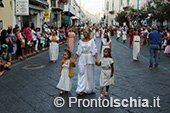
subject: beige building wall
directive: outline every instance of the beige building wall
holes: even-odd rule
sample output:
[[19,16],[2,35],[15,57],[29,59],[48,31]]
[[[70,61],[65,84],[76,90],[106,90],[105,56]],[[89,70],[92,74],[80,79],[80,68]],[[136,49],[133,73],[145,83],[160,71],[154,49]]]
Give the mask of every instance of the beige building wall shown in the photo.
[[0,7],[0,21],[4,22],[3,23],[3,29],[7,29],[8,27],[8,25],[13,25],[13,4],[12,0],[3,0],[4,7]]

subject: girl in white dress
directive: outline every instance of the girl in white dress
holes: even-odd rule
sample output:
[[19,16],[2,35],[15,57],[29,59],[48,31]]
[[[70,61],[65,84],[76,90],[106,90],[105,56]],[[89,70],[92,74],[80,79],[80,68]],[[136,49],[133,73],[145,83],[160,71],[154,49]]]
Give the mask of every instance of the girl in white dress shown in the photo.
[[101,43],[101,50],[100,48],[101,57],[103,57],[103,53],[105,48],[110,48],[111,50],[111,40],[106,32],[104,35],[104,38],[102,38]]
[[52,36],[51,35],[49,39],[50,41],[49,51],[50,61],[53,61],[53,63],[57,62],[55,61],[58,60],[59,50],[59,44],[57,44],[61,42],[58,36],[57,37],[55,31],[54,33],[53,31]]
[[85,29],[84,32],[84,39],[80,40],[78,44],[78,46],[75,58],[72,62],[73,63],[73,65],[79,56],[78,67],[78,80],[76,92],[79,96],[80,95],[83,93],[87,93],[87,94],[96,92],[95,91],[95,87],[94,70],[94,66],[96,61],[97,63],[97,52],[96,45],[94,39],[92,39],[90,38],[90,34],[88,29]]
[[[64,90],[67,94],[68,92],[69,91],[70,91],[72,87],[71,80],[71,76],[73,76],[73,70],[71,67],[75,67],[75,65],[73,64],[71,64],[71,51],[67,49],[65,49],[63,53],[63,56],[64,58],[61,63],[59,73],[60,78],[59,82],[57,86],[57,88],[61,89],[60,95],[61,93],[62,95]],[[72,69],[71,71],[69,70]],[[71,73],[72,75],[70,75]]]
[[121,34],[121,32],[119,28],[117,30],[117,39],[115,40],[119,41]]
[[140,36],[138,30],[137,31],[136,29],[135,34],[132,45],[133,51],[133,59],[134,61],[138,61],[139,59],[140,49],[142,46],[141,45],[141,41]]
[[123,44],[127,43],[126,42],[127,38],[127,33],[125,29],[124,28],[122,32]]
[[103,56],[100,60],[98,64],[98,62],[95,64],[102,67],[101,71],[100,80],[100,98],[104,97],[103,96],[103,88],[106,87],[106,91],[105,96],[109,96],[108,95],[109,86],[114,84],[114,75],[113,77],[114,69],[114,62],[111,56],[111,50],[109,48],[105,48],[104,51],[104,58]]

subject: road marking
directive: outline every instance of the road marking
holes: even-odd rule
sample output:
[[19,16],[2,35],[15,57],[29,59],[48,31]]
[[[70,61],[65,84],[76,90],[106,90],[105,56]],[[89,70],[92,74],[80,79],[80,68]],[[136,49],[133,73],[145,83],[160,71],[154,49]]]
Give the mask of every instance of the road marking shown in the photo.
[[[113,41],[122,46],[125,48],[126,48],[131,51],[133,50],[123,44],[114,40]],[[169,72],[170,72],[169,69],[168,69],[165,67],[161,65],[159,65],[159,67]],[[149,59],[144,56],[140,54],[140,58],[141,57],[147,61],[149,62]]]

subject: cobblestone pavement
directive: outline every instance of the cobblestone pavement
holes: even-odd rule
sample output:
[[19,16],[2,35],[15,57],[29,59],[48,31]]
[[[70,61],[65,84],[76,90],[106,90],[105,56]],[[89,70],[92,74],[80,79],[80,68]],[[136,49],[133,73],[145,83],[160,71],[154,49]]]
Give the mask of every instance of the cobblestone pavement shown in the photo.
[[[58,108],[54,106],[53,102],[56,97],[60,97],[59,95],[59,91],[56,87],[59,80],[59,70],[60,62],[62,59],[62,52],[67,46],[64,44],[60,46],[60,51],[59,60],[55,63],[50,63],[49,60],[48,51],[35,56],[13,65],[12,70],[5,73],[0,79],[0,113],[90,113],[88,112],[95,113],[170,113],[170,58],[165,57],[161,53],[161,58],[159,62],[160,65],[158,70],[151,70],[147,69],[149,65],[148,59],[149,57],[148,47],[144,46],[141,51],[140,62],[133,62],[132,57],[132,51],[129,46],[129,42],[123,45],[121,41],[116,43],[115,38],[116,37],[112,37],[112,56],[115,62],[115,74],[114,72],[115,80],[115,85],[110,87],[109,93],[109,97],[103,97],[106,98],[112,97],[115,99],[128,99],[131,97],[138,99],[139,96],[143,99],[148,99],[152,105],[153,97],[160,97],[160,107],[154,108],[125,107],[113,108],[109,107],[105,108],[88,108],[78,107],[75,103],[70,109],[68,106],[68,97],[76,97],[79,99],[96,99],[99,97],[100,89],[99,85],[100,67],[95,66],[95,75],[96,93],[88,95],[77,96],[75,92],[77,85],[77,71],[78,67],[74,68],[74,73],[75,75],[72,79],[72,90],[67,94],[61,95],[65,100],[65,104],[62,108]],[[99,51],[101,39],[97,37],[96,43]],[[78,40],[76,40],[75,45],[75,51],[72,53],[75,54],[77,47]],[[100,54],[98,54],[98,59],[100,58]]]

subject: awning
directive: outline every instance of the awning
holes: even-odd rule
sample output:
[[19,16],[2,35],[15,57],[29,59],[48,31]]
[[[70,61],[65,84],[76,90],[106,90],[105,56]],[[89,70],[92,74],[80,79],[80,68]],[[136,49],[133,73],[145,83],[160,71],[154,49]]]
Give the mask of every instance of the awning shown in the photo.
[[46,11],[45,10],[44,8],[35,6],[36,5],[29,4],[29,8],[42,11]]
[[74,16],[72,17],[71,18],[71,19],[76,20],[80,19],[79,18],[75,16]]
[[46,1],[40,0],[30,0],[28,1],[32,4],[39,5],[44,5],[48,6],[49,5]]
[[[70,12],[70,17],[75,16],[74,14]],[[63,12],[63,14],[68,16],[68,12]]]

